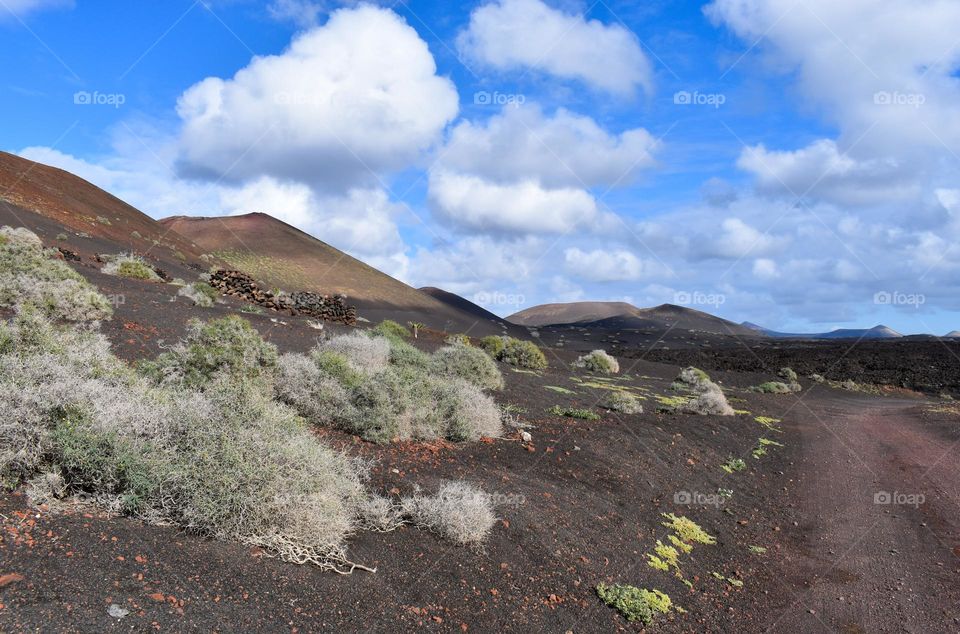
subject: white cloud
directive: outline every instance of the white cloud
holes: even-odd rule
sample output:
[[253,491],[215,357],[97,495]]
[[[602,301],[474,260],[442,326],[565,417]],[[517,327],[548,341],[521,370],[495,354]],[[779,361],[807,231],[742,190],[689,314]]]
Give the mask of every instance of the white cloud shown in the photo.
[[773,260],[765,258],[759,258],[754,261],[753,266],[753,275],[762,280],[770,280],[778,278],[780,274],[776,264]]
[[659,145],[656,139],[642,128],[631,129],[619,134],[612,134],[603,129],[591,118],[560,109],[552,116],[545,116],[538,104],[506,106],[502,112],[483,123],[463,121],[452,130],[440,160],[445,167],[462,172],[477,174],[501,183],[527,178],[534,179],[546,187],[581,187],[625,185],[634,181],[638,173],[654,164],[653,153]]
[[797,198],[814,198],[846,205],[866,205],[914,198],[920,193],[917,185],[904,178],[906,169],[893,158],[858,160],[840,151],[835,141],[823,138],[795,151],[768,151],[762,144],[744,149],[737,162],[738,167],[754,174],[758,188],[762,191]]
[[320,15],[325,9],[324,3],[307,0],[272,0],[267,7],[268,14],[275,20],[286,22],[292,22],[302,27],[308,27],[316,24]]
[[180,98],[177,110],[184,123],[180,138],[181,160],[187,173],[208,175],[238,182],[264,175],[307,183],[317,188],[338,193],[373,183],[382,172],[406,168],[437,140],[442,130],[458,113],[458,96],[453,82],[436,74],[436,65],[424,40],[395,13],[365,4],[355,9],[342,9],[333,13],[327,23],[296,37],[284,54],[258,57],[228,80],[210,76],[187,90]]
[[431,172],[429,179],[429,196],[436,212],[442,219],[458,227],[487,233],[512,232],[539,234],[564,233],[594,221],[599,214],[596,202],[590,194],[580,189],[570,188],[546,189],[532,180],[506,185],[492,183],[476,176],[458,174],[441,170]]
[[377,189],[354,189],[342,195],[318,195],[309,187],[300,183],[280,181],[271,177],[262,177],[239,185],[209,184],[181,180],[158,169],[153,156],[118,156],[100,163],[92,163],[47,147],[30,147],[18,152],[23,157],[67,170],[106,190],[155,218],[173,215],[233,215],[254,212],[267,213],[365,261],[382,265],[389,272],[401,275],[406,273],[405,245],[399,234],[395,218],[404,211],[402,206],[391,202],[384,191]]
[[568,14],[548,6],[539,0],[499,0],[481,6],[472,12],[469,27],[458,36],[458,46],[463,56],[499,70],[534,69],[562,78],[578,80],[601,90],[628,96],[641,86],[649,92],[652,82],[652,69],[636,35],[619,24],[604,24],[597,20],[589,20],[583,15]]
[[620,249],[597,249],[587,252],[575,247],[564,250],[564,258],[567,272],[576,277],[595,282],[638,281],[642,279],[666,275],[666,269],[654,260],[644,260],[628,251]]
[[946,26],[960,23],[960,4],[951,0],[846,0],[840,4],[832,0],[715,0],[704,10],[716,23],[726,25],[749,46],[770,56],[784,72],[795,72],[802,100],[822,108],[822,114],[840,126],[843,139],[864,157],[909,156],[923,159],[932,147],[939,153],[960,143],[960,120],[956,115],[956,104],[960,98],[960,84],[954,75],[960,66],[960,47],[956,46],[956,30]]
[[73,0],[3,0],[0,4],[0,20],[4,20],[12,15],[18,17],[22,17],[27,14],[33,12],[47,9],[60,8],[70,8],[74,6]]
[[736,259],[767,254],[782,244],[782,240],[757,229],[738,218],[727,218],[721,224],[719,234],[703,237],[703,244],[698,245],[695,250],[708,257],[717,257],[727,259]]

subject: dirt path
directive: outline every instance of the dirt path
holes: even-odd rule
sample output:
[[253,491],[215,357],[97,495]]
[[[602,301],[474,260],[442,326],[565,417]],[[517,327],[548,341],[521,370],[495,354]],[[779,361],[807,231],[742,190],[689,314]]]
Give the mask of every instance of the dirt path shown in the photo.
[[795,406],[793,413],[803,440],[798,451],[799,489],[789,497],[797,497],[798,532],[804,537],[782,562],[782,586],[768,590],[788,593],[787,609],[771,616],[769,632],[960,632],[960,444],[956,444],[960,430],[955,415],[946,423],[924,417],[923,406],[916,401],[825,394]]

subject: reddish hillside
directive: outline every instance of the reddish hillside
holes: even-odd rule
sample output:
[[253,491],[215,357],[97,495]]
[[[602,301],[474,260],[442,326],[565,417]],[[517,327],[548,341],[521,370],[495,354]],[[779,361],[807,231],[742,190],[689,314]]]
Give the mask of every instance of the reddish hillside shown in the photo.
[[148,252],[162,259],[198,261],[201,251],[187,239],[170,231],[145,214],[98,187],[66,171],[31,161],[0,151],[0,199],[12,205],[7,209],[18,208],[32,212],[82,236],[115,244],[117,250]]
[[482,334],[500,331],[502,321],[494,316],[495,324],[488,318],[436,298],[403,283],[292,226],[263,213],[251,213],[246,215],[202,218],[179,216],[163,219],[161,223],[196,243],[205,251],[249,274],[267,286],[291,290],[308,290],[328,294],[341,293],[360,308],[361,316],[374,321],[385,318],[420,321],[433,328]]
[[565,324],[575,324],[586,327],[607,330],[625,330],[629,329],[652,330],[664,330],[675,329],[723,335],[752,336],[762,336],[762,334],[746,327],[701,311],[665,303],[657,307],[641,309],[624,302],[576,302],[565,304],[546,304],[530,308],[507,317],[509,322],[534,327]]
[[632,314],[639,310],[630,304],[622,302],[572,302],[565,303],[542,304],[518,312],[507,317],[508,321],[519,325],[537,327],[546,325],[576,323],[594,321],[616,316]]

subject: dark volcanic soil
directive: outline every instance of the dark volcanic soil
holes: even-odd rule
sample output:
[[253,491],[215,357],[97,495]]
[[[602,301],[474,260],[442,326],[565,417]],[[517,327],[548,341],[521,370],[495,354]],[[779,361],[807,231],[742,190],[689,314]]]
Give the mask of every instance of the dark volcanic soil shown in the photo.
[[696,365],[705,369],[774,374],[782,367],[791,367],[803,377],[816,373],[832,380],[891,385],[932,394],[960,394],[960,341],[940,339],[861,340],[777,342],[745,339],[707,348],[656,348],[649,351],[633,349],[620,351],[625,356],[642,356],[647,359],[682,365]]
[[[23,495],[4,495],[1,502],[0,573],[23,576],[0,589],[0,628],[4,631],[235,630],[290,631],[499,631],[602,632],[639,629],[599,602],[592,589],[599,581],[662,588],[689,613],[671,615],[651,632],[957,631],[960,529],[955,443],[960,437],[960,410],[932,411],[930,402],[861,396],[817,387],[798,397],[754,395],[742,390],[754,377],[720,373],[737,407],[752,412],[725,419],[656,413],[652,395],[666,393],[677,368],[641,361],[623,361],[630,383],[650,390],[644,415],[606,415],[596,423],[553,418],[543,412],[554,403],[594,407],[601,391],[578,385],[563,366],[573,355],[561,352],[543,377],[505,370],[508,386],[498,400],[522,406],[534,440],[529,446],[513,438],[458,446],[443,443],[373,446],[332,430],[321,432],[327,441],[379,461],[373,484],[385,494],[404,494],[417,485],[430,489],[445,478],[466,478],[512,501],[498,510],[501,520],[482,553],[460,548],[410,526],[389,534],[362,534],[351,540],[351,557],[379,571],[344,577],[267,558],[260,551],[185,534],[178,530],[76,510],[58,514],[31,509]],[[666,533],[660,525],[662,511],[690,516],[718,539],[716,546],[699,546],[681,562],[692,592],[673,577],[648,567],[642,556]],[[678,504],[677,493],[711,494],[721,487],[734,490],[733,498],[719,507]],[[924,494],[920,506],[874,504],[875,493]],[[786,445],[757,460],[749,454],[762,434]],[[752,417],[761,414],[783,418],[781,434],[768,434]],[[748,469],[728,476],[718,466],[730,456],[744,457]],[[106,613],[113,602],[131,611],[120,621]],[[741,589],[713,577],[712,572],[744,582]],[[577,392],[573,396],[544,388],[548,384]]]

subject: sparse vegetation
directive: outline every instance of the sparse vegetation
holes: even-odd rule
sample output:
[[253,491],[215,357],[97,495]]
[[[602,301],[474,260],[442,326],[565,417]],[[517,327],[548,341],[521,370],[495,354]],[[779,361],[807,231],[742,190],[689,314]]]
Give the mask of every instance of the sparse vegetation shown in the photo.
[[709,375],[701,369],[692,366],[682,369],[676,380],[683,384],[691,386],[698,386],[702,384],[711,382]]
[[643,412],[642,405],[637,397],[627,392],[623,391],[612,390],[607,393],[601,403],[601,406],[609,410],[625,414],[639,414]]
[[344,335],[340,335],[322,343],[320,348],[325,351],[333,352],[345,358],[351,367],[355,370],[369,376],[385,370],[390,365],[391,351],[391,343],[386,336],[369,336],[361,331]]
[[783,447],[783,444],[766,438],[760,438],[756,447],[752,450],[752,454],[755,459],[760,459],[768,453],[768,447]]
[[549,366],[547,360],[541,349],[532,342],[509,337],[484,337],[480,343],[480,348],[497,360],[521,368],[533,370],[542,370]]
[[669,596],[658,590],[651,590],[639,588],[633,586],[617,584],[610,586],[601,583],[597,585],[596,590],[599,597],[605,604],[618,610],[629,622],[640,621],[646,626],[651,624],[659,616],[668,613],[673,605]]
[[411,337],[411,334],[409,330],[398,322],[388,319],[380,322],[371,332],[377,335],[390,338],[405,339]]
[[402,512],[415,524],[432,531],[459,544],[470,545],[477,545],[486,540],[496,520],[492,498],[479,488],[463,482],[448,482],[441,485],[436,494],[427,496],[419,493],[401,501]]
[[[338,337],[319,345],[308,358],[301,355],[284,355],[277,371],[276,390],[279,397],[314,423],[332,425],[359,435],[370,442],[385,443],[394,440],[445,438],[454,441],[469,441],[502,435],[502,414],[495,402],[483,393],[478,385],[502,385],[502,380],[496,367],[482,352],[461,347],[452,352],[439,351],[437,357],[432,357],[401,341],[384,337],[371,337],[359,333]],[[487,368],[472,365],[460,356],[472,352],[482,356]],[[494,366],[495,376],[489,373],[489,366]],[[470,375],[475,383],[469,382],[463,375]]]
[[506,346],[507,337],[499,336],[489,336],[481,338],[478,346],[493,358],[499,360]]
[[663,522],[662,525],[668,528],[683,542],[689,544],[700,543],[698,544],[712,545],[716,543],[716,539],[710,535],[696,523],[688,518],[683,516],[677,516],[671,513],[664,513],[663,516],[667,521]]
[[710,376],[696,367],[688,367],[681,371],[673,384],[674,389],[678,389],[696,394],[692,397],[658,397],[658,401],[665,407],[691,414],[731,416],[735,415],[735,411],[729,404],[723,392],[719,386],[710,380]]
[[38,236],[26,228],[0,227],[0,306],[19,309],[29,305],[53,320],[79,322],[106,319],[112,315],[112,308],[107,298],[62,260],[54,259],[55,250],[45,251]]
[[721,467],[724,471],[730,474],[745,470],[747,466],[745,461],[740,458],[734,458],[730,457]]
[[104,273],[127,278],[148,281],[161,281],[153,267],[140,257],[132,254],[122,254],[111,259],[102,269]]
[[194,532],[262,547],[288,561],[351,569],[345,557],[344,540],[357,528],[358,503],[366,497],[359,464],[319,443],[303,426],[300,418],[242,377],[220,374],[200,392],[174,385],[155,387],[139,378],[111,353],[105,338],[93,332],[56,327],[37,314],[24,314],[2,328],[0,351],[0,469],[5,483],[55,481],[45,495],[82,493],[113,510],[155,521],[172,523]]
[[569,407],[553,406],[546,411],[553,416],[573,418],[583,420],[588,420],[592,421],[601,419],[601,416],[588,409],[581,409]]
[[420,330],[426,327],[424,323],[418,322],[408,322],[408,326],[413,332],[413,338],[417,339]]
[[453,334],[445,337],[445,344],[450,345],[472,346],[470,337],[465,334]]
[[397,366],[417,369],[425,372],[431,366],[431,356],[405,341],[389,337],[388,341],[390,348],[390,353],[389,357],[390,363]]
[[614,374],[619,373],[620,367],[616,359],[608,354],[605,350],[594,350],[588,354],[580,357],[573,363],[574,367],[581,368],[593,373],[604,374]]
[[278,354],[275,346],[264,341],[248,322],[238,316],[229,316],[224,318],[207,322],[192,320],[188,325],[188,333],[185,339],[152,361],[142,361],[139,367],[142,373],[157,383],[202,389],[219,375],[227,375],[234,378],[261,379],[270,374],[276,365]]
[[778,376],[785,381],[768,381],[756,386],[751,387],[750,390],[754,392],[770,394],[787,394],[800,392],[803,387],[799,384],[797,373],[790,368],[786,367],[779,370]]
[[198,281],[181,287],[178,292],[178,296],[182,296],[192,301],[195,305],[203,307],[211,307],[219,296],[219,292],[207,283]]
[[783,421],[779,419],[765,416],[758,416],[754,418],[754,420],[769,430],[778,433],[782,433],[782,430],[776,425]]
[[469,346],[456,344],[442,348],[434,353],[431,365],[432,371],[441,375],[459,377],[485,390],[498,390],[504,387],[504,379],[498,367],[487,354],[480,350]]
[[769,381],[756,386],[751,387],[750,390],[758,393],[775,394],[788,394],[794,391],[791,386],[785,383],[777,381]]
[[715,384],[711,382],[701,383],[699,387],[700,393],[694,398],[681,405],[684,412],[702,415],[709,415],[731,416],[735,414],[734,410],[728,403],[721,389]]

